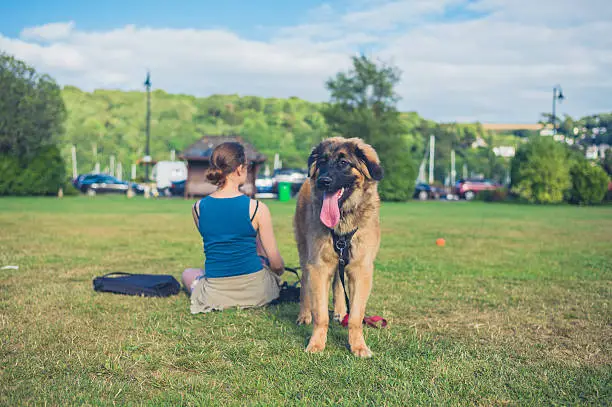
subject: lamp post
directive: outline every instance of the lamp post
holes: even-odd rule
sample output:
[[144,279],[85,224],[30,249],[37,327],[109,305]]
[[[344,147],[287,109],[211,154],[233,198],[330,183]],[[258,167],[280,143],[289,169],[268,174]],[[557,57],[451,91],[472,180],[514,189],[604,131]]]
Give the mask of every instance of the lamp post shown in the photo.
[[144,84],[146,88],[147,92],[147,101],[146,124],[146,141],[144,163],[145,161],[145,182],[148,182],[149,178],[149,162],[151,161],[150,152],[150,89],[151,87],[150,72],[147,72],[147,76]]
[[556,121],[556,101],[562,102],[565,97],[564,96],[560,85],[556,85],[553,89],[553,98],[552,111],[552,115],[551,119],[553,128],[553,136],[556,135],[557,130]]

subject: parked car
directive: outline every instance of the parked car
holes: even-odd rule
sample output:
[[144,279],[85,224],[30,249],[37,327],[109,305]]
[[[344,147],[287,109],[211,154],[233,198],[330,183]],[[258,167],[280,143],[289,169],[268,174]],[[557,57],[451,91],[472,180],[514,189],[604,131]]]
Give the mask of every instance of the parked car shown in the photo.
[[276,183],[274,178],[269,176],[258,176],[256,179],[255,184],[257,191],[257,193],[274,193],[275,189]]
[[277,187],[278,183],[283,182],[287,182],[291,184],[291,191],[292,195],[296,194],[299,190],[308,177],[308,171],[304,169],[294,168],[284,168],[275,170],[273,175],[275,182],[275,191],[277,194]]
[[144,187],[135,183],[120,180],[112,176],[105,174],[88,174],[78,181],[77,187],[81,192],[86,193],[92,192],[99,193],[126,193],[129,188],[132,188],[138,194],[144,193]]
[[187,176],[187,167],[185,163],[181,161],[159,161],[152,167],[151,178],[155,181],[157,189],[160,193],[166,195],[173,182],[186,180]]
[[422,201],[430,199],[440,199],[440,197],[444,195],[444,191],[440,188],[430,185],[426,183],[419,183],[415,186],[415,190],[413,196],[414,199],[417,199]]
[[167,191],[169,191],[171,196],[184,196],[185,192],[185,186],[186,180],[182,180],[178,181],[172,181],[170,186]]
[[89,173],[91,174],[81,174],[76,177],[72,181],[73,186],[77,189],[81,189],[81,183],[86,179],[98,176],[100,174]]
[[263,198],[269,197],[271,198],[276,197],[277,193],[277,183],[273,177],[260,175],[256,178],[255,182],[256,192],[256,196]]
[[503,187],[502,185],[492,180],[486,179],[460,179],[456,184],[455,189],[455,193],[461,198],[467,200],[471,200],[475,197],[478,192],[488,190],[495,190]]

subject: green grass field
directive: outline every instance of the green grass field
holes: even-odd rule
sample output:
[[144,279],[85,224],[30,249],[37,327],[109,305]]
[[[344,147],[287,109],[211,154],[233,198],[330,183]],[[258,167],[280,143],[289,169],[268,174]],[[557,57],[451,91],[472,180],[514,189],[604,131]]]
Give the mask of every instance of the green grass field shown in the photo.
[[[389,322],[388,329],[365,329],[365,337],[375,356],[367,360],[355,359],[346,348],[348,331],[336,324],[331,325],[325,352],[314,355],[303,352],[312,327],[296,326],[297,304],[191,316],[188,299],[184,294],[160,300],[95,293],[92,288],[92,278],[111,271],[169,273],[178,278],[184,268],[202,265],[202,245],[191,220],[189,200],[128,200],[122,197],[0,199],[0,265],[19,265],[19,270],[0,270],[0,405],[141,405],[608,405],[612,403],[612,207],[582,208],[446,202],[384,204],[381,213],[383,236],[367,313],[383,315]],[[295,203],[270,202],[281,251],[288,265],[298,264],[291,223]],[[437,237],[446,238],[446,248],[433,244]]]

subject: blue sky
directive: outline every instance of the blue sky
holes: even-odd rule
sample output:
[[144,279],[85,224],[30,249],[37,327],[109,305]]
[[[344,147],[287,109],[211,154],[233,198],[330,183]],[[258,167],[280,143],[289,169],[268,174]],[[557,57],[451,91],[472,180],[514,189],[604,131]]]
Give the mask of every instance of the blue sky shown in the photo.
[[612,9],[606,0],[443,0],[337,0],[333,1],[297,0],[290,2],[267,0],[183,1],[172,4],[168,1],[128,1],[108,0],[104,2],[22,0],[3,3],[0,7],[0,49],[28,62],[40,71],[51,74],[62,85],[74,85],[87,90],[98,88],[140,89],[145,71],[151,68],[154,86],[169,91],[205,96],[215,93],[233,93],[271,97],[297,96],[314,101],[327,100],[324,81],[340,70],[348,69],[351,55],[362,52],[398,66],[404,74],[397,90],[402,98],[398,106],[403,110],[416,111],[428,118],[445,121],[518,122],[534,123],[550,108],[553,85],[561,84],[567,97],[558,111],[577,116],[612,110],[609,95],[612,89]]
[[196,29],[225,28],[249,37],[261,37],[262,29],[257,27],[279,27],[298,24],[306,20],[309,12],[326,2],[314,0],[296,0],[292,1],[264,0],[251,1],[247,0],[182,0],[175,3],[167,0],[134,1],[108,0],[97,2],[66,0],[45,1],[41,0],[19,0],[2,6],[3,13],[0,14],[0,26],[4,35],[17,36],[24,27],[43,25],[50,22],[65,21],[75,21],[82,30],[106,30],[131,24],[163,28],[192,28]]

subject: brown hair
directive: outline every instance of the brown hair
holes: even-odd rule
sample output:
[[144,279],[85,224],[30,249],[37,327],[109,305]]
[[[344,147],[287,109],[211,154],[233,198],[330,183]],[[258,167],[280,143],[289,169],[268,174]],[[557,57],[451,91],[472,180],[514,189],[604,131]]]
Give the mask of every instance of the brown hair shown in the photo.
[[207,172],[206,176],[209,181],[220,188],[225,184],[227,176],[246,163],[246,159],[244,147],[240,143],[234,142],[226,142],[217,146],[213,152],[210,161],[210,167]]

